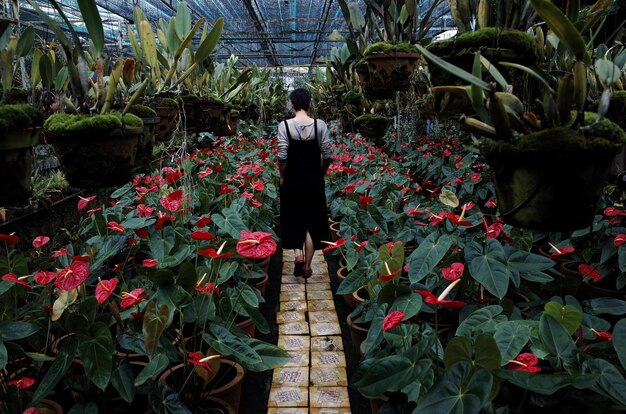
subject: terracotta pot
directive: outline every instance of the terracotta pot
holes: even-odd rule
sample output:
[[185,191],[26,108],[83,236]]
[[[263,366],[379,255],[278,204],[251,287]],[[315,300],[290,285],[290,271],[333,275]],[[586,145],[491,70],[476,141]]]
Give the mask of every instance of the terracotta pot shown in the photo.
[[58,403],[54,401],[46,399],[42,399],[39,403],[34,406],[37,408],[37,414],[64,414],[64,410],[62,406]]
[[[242,384],[245,376],[245,371],[243,367],[236,362],[225,359],[222,359],[217,373],[214,378],[203,388],[210,391],[195,393],[187,389],[182,397],[186,401],[201,399],[202,403],[195,402],[204,406],[204,400],[209,397],[223,400],[228,405],[233,408],[235,413],[239,411],[239,405],[240,401]],[[184,364],[180,364],[166,371],[159,377],[159,381],[167,383],[171,386],[174,383],[181,385],[186,381],[180,376],[185,373]]]
[[258,282],[254,284],[255,288],[258,289],[262,296],[263,295],[264,297],[266,289],[266,288],[269,281],[269,277],[267,273],[266,273],[263,279],[262,279]]
[[371,411],[372,414],[378,414],[383,405],[388,401],[387,397],[383,396],[382,398],[373,399],[369,399]]
[[256,328],[252,320],[252,319],[242,316],[237,316],[236,320],[240,320],[241,321],[236,323],[236,326],[244,331],[249,338],[255,338]]
[[419,53],[411,53],[390,51],[385,53],[367,55],[364,58],[367,63],[367,70],[360,73],[359,79],[362,83],[365,96],[369,98],[390,99],[394,97],[394,91],[405,90],[410,89],[410,77],[413,72],[420,57]]
[[139,139],[143,134],[143,128],[118,128],[113,130],[95,132],[86,137],[84,133],[70,134],[47,134],[57,153],[63,166],[67,179],[71,186],[82,188],[93,188],[113,186],[124,184],[132,178],[132,171],[135,165],[135,155],[137,151],[137,144]]
[[[348,293],[350,294],[343,294],[343,299],[347,306],[351,309],[355,309],[357,304],[353,295],[354,294]],[[340,267],[337,272],[337,277],[339,281],[340,285],[341,284],[347,275],[347,268],[345,267]]]
[[369,294],[366,286],[362,286],[354,292],[352,294],[354,298],[356,306],[357,306],[364,301],[369,299]]
[[361,357],[362,355],[360,348],[361,343],[366,340],[367,334],[370,328],[352,321],[351,315],[348,315],[347,319],[347,323],[350,330],[351,339],[352,345],[354,349],[355,354]]
[[31,177],[33,166],[33,161],[32,148],[38,142],[41,128],[30,128],[16,131],[8,131],[0,135],[0,175],[2,179],[0,186],[0,205],[14,205],[22,202],[28,199],[31,194]]
[[208,413],[238,414],[238,410],[234,408],[231,404],[221,399],[210,396],[202,397],[203,403],[203,408],[207,410]]
[[143,134],[138,141],[135,159],[135,164],[138,166],[148,166],[152,158],[153,151],[155,140],[155,132],[159,122],[159,117],[152,117],[150,118],[141,118],[143,122],[144,126]]
[[333,241],[337,241],[340,237],[340,232],[339,234],[340,228],[340,222],[333,222],[329,227],[329,232]]
[[173,134],[176,129],[177,124],[179,120],[179,111],[177,107],[156,107],[155,110],[159,118],[159,121],[155,129],[155,141],[166,141],[170,140]]
[[269,268],[271,257],[268,257],[264,259],[255,260],[256,265],[260,267],[263,271],[265,275],[269,275]]

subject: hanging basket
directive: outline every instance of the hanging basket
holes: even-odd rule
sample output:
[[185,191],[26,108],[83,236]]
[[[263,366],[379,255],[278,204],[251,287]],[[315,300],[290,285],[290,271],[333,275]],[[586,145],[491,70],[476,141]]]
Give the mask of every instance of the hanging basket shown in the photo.
[[394,91],[408,90],[410,87],[410,78],[413,73],[420,58],[419,53],[390,50],[386,50],[380,53],[371,53],[367,54],[367,49],[364,58],[366,65],[363,64],[357,65],[357,74],[362,85],[366,97],[372,99],[390,99],[394,97]]
[[388,117],[376,115],[362,115],[354,120],[355,128],[364,136],[369,139],[378,146],[383,146],[382,138],[384,137],[392,122],[392,119]]
[[160,142],[170,140],[176,128],[179,118],[179,111],[177,107],[162,106],[154,108],[154,109],[160,119],[155,129],[155,141]]
[[[623,144],[600,137],[585,137],[566,127],[560,127],[538,133],[521,147],[515,147],[509,143],[495,144],[499,141],[486,140],[490,145],[483,146],[482,150],[487,162],[491,168],[501,217],[507,223],[518,227],[542,231],[571,231],[587,227],[592,223],[597,207],[598,202],[607,180],[611,162],[615,154],[622,149]],[[543,145],[539,142],[551,142],[547,145]]]
[[48,132],[46,136],[53,145],[63,165],[66,177],[71,186],[82,188],[93,188],[113,186],[124,184],[132,178],[132,171],[135,165],[135,157],[138,141],[143,134],[143,128],[117,128],[112,130],[87,133],[81,132],[77,133],[55,134]]

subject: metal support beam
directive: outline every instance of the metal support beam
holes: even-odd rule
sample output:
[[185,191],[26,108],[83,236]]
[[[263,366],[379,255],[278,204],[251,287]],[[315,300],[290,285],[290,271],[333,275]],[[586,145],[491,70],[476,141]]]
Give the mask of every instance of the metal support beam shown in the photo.
[[311,56],[311,65],[315,64],[315,62],[317,55],[317,48],[321,39],[321,34],[324,30],[328,19],[331,6],[332,6],[333,0],[325,0],[322,10],[322,18],[320,21],[318,28],[319,31],[316,37]]
[[242,0],[249,14],[252,19],[254,24],[260,35],[264,38],[261,42],[261,45],[264,51],[269,62],[276,66],[281,66],[276,50],[271,38],[267,33],[264,28],[262,23],[253,6],[251,0]]

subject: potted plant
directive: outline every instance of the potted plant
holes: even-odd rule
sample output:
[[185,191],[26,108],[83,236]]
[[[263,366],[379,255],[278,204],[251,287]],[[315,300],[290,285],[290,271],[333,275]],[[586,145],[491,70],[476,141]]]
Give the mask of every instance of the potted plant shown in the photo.
[[139,166],[145,166],[149,165],[152,158],[152,154],[155,141],[156,131],[157,128],[160,124],[160,119],[157,115],[156,111],[149,107],[144,105],[133,105],[128,109],[128,113],[136,116],[142,120],[143,126],[143,136],[138,140],[137,151],[135,157],[135,164]]
[[386,116],[374,114],[365,114],[358,117],[354,120],[355,128],[364,136],[372,141],[375,145],[382,146],[384,144],[382,139],[385,135],[392,122],[392,119]]
[[[481,148],[492,168],[501,216],[506,222],[521,227],[539,230],[573,230],[588,226],[591,222],[599,196],[607,179],[610,162],[626,141],[624,133],[619,126],[604,118],[606,107],[597,114],[584,112],[588,88],[586,64],[590,63],[585,41],[571,21],[553,4],[544,0],[530,0],[537,11],[567,48],[573,63],[571,72],[560,78],[557,91],[547,94],[540,117],[524,111],[521,101],[512,94],[495,92],[495,84],[488,84],[477,77],[456,67],[453,72],[472,83],[472,104],[483,121],[489,121],[491,125],[473,118],[464,118],[463,122],[466,127],[484,136]],[[603,94],[608,99],[610,95],[608,88],[612,82],[612,68],[600,65],[595,68],[601,72],[607,88]],[[426,57],[446,70],[451,70],[453,66],[420,47]],[[486,107],[481,90],[487,91],[488,98]],[[481,60],[478,53],[474,60]],[[473,73],[480,76],[480,70]]]

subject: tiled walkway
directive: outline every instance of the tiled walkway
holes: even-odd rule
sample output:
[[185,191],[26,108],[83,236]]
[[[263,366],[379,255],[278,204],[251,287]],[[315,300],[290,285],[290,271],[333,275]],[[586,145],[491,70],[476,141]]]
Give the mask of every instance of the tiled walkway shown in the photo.
[[322,254],[317,252],[312,262],[313,276],[306,281],[302,278],[292,276],[294,259],[292,249],[283,251],[283,272],[280,296],[280,309],[277,315],[279,330],[278,346],[288,351],[292,357],[291,361],[283,367],[274,371],[268,406],[268,414],[351,414],[347,386],[346,363],[340,329],[332,295],[327,265]]

